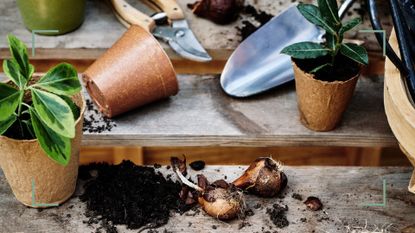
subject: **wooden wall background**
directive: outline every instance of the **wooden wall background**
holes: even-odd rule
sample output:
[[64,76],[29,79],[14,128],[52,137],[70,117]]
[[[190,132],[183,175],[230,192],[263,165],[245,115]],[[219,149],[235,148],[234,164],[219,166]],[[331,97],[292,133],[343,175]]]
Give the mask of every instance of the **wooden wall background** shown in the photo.
[[168,164],[170,156],[177,156],[186,155],[188,161],[203,160],[208,164],[212,165],[217,164],[223,165],[236,164],[248,164],[256,158],[260,156],[270,156],[281,161],[287,165],[311,165],[354,166],[410,166],[409,162],[399,148],[366,148],[344,147],[281,147],[259,148],[233,147],[83,147],[81,151],[81,164],[87,164],[93,162],[104,162],[116,164],[128,159],[137,164]]

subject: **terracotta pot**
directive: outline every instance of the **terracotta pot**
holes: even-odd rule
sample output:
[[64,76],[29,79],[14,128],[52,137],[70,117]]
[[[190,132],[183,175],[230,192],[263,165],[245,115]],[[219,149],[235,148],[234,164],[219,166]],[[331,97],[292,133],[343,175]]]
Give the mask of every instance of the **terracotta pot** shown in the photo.
[[314,75],[307,73],[302,70],[292,61],[294,72],[298,106],[300,114],[300,119],[304,126],[315,131],[329,131],[335,128],[341,120],[342,116],[348,105],[353,94],[360,73],[346,81],[333,81],[331,82],[318,80],[314,78]]
[[138,26],[131,26],[125,34],[109,49],[85,71],[83,78],[86,84],[87,90],[101,111],[108,117],[112,117],[146,104],[177,94],[178,90],[178,84],[175,72],[170,60],[159,43],[149,32]]
[[[38,143],[37,139],[29,140],[18,140],[9,138],[4,136],[0,136],[0,149],[1,153],[0,160],[0,165],[11,188],[16,198],[26,206],[38,208],[46,208],[42,204],[58,204],[62,203],[71,197],[75,190],[78,171],[80,146],[82,137],[83,115],[85,108],[84,100],[81,94],[78,94],[73,97],[75,103],[81,108],[81,112],[80,116],[76,121],[76,134],[75,138],[71,140],[71,157],[67,166],[60,165],[53,161],[47,156]],[[34,194],[34,202],[32,199],[32,194]],[[31,187],[34,183],[34,189]]]

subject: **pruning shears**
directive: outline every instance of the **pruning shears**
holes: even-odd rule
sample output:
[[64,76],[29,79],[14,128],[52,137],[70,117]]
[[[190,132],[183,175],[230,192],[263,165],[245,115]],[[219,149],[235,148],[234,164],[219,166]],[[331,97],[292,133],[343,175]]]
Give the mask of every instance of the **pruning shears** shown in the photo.
[[169,44],[174,51],[181,56],[188,59],[202,62],[206,62],[212,59],[196,38],[189,26],[182,10],[175,0],[135,0],[134,4],[137,8],[133,6],[125,0],[111,0],[113,6],[116,12],[116,15],[123,25],[128,26],[132,24],[138,25],[145,29],[158,38]]

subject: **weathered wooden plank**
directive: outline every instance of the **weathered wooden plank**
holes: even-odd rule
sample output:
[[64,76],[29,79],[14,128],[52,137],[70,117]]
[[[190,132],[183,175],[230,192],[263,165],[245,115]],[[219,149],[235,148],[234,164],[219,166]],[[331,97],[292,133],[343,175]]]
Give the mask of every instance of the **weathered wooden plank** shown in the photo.
[[[97,57],[96,49],[102,49],[109,48],[121,35],[126,30],[117,20],[114,15],[110,6],[107,1],[89,0],[87,4],[86,18],[84,24],[74,32],[59,37],[36,36],[35,48],[40,48],[59,49],[59,59],[68,58],[71,54],[66,53],[64,49],[91,49],[92,56]],[[179,0],[178,2],[181,6],[190,25],[195,34],[199,39],[202,45],[213,52],[213,55],[223,59],[223,54],[216,54],[215,51],[227,50],[231,50],[235,49],[241,39],[236,28],[242,26],[242,21],[250,18],[244,15],[234,23],[224,26],[217,25],[207,20],[196,17],[187,7],[187,3],[192,3],[196,0]],[[32,38],[31,34],[24,26],[14,0],[4,0],[0,2],[0,48],[6,48],[6,33],[13,33],[24,40],[26,43],[31,44]],[[252,5],[256,8],[274,15],[278,13],[294,2],[293,1],[255,0],[246,0],[245,2]],[[381,51],[373,35],[366,33],[358,33],[357,31],[346,35],[349,38],[365,40],[366,45],[369,50]],[[385,7],[381,4],[382,21],[384,22],[386,28],[389,32],[391,20],[389,16],[382,11]],[[350,14],[346,18],[358,16],[358,11],[362,9],[361,3],[357,2],[350,11]],[[366,14],[363,23],[358,29],[367,29],[371,28]],[[164,47],[171,52],[167,45],[163,43]],[[1,56],[6,56],[4,49]],[[307,0],[303,2],[313,2],[313,0]]]
[[[390,129],[384,112],[382,91],[383,87],[383,77],[360,77],[353,99],[340,126],[335,130],[328,132],[315,132],[307,129],[300,123],[297,107],[295,90],[293,82],[260,95],[244,99],[233,98],[226,95],[222,90],[217,76],[178,75],[180,91],[178,95],[137,109],[113,119],[117,126],[111,130],[100,133],[84,131],[83,145],[95,146],[99,145],[164,146],[252,146],[256,147],[275,146],[348,146],[377,147],[396,146],[396,141]],[[86,111],[85,115],[95,115],[94,111]],[[85,97],[90,98],[85,91]]]
[[365,77],[360,79],[350,107],[345,114],[342,124],[335,131],[321,133],[308,130],[299,121],[293,82],[284,86],[261,95],[245,99],[237,99],[229,97],[221,89],[217,76],[203,76],[179,75],[179,81],[180,91],[178,95],[166,100],[151,104],[114,119],[117,125],[111,132],[95,133],[85,132],[83,141],[84,145],[114,145],[167,146],[306,146],[314,145],[339,146],[392,146],[397,144],[390,130],[384,113],[382,97],[383,77]]
[[[285,167],[289,182],[283,198],[262,199],[252,196],[246,196],[246,202],[255,214],[245,220],[250,224],[239,230],[240,220],[235,220],[228,223],[217,221],[201,212],[191,216],[187,214],[181,216],[176,214],[170,219],[169,224],[157,230],[161,233],[165,229],[173,232],[264,232],[268,230],[282,232],[350,232],[354,229],[358,232],[362,232],[364,227],[374,232],[375,228],[386,230],[384,232],[398,232],[405,227],[414,224],[415,214],[415,196],[407,191],[407,187],[412,169],[405,167],[373,168],[345,167]],[[78,197],[82,191],[80,185],[73,198],[58,208],[47,209],[40,212],[23,206],[15,200],[3,175],[0,172],[0,232],[32,232],[36,233],[47,232],[94,232],[99,224],[88,225],[82,222],[88,219],[84,215],[86,206],[79,201]],[[245,167],[229,166],[210,166],[201,172],[211,180],[224,178],[225,173],[229,182],[241,174]],[[287,217],[290,223],[288,227],[281,229],[276,228],[270,221],[265,211],[275,203],[288,205]],[[322,211],[314,212],[307,210],[302,202],[291,197],[294,192],[300,194],[305,198],[311,195],[319,197],[325,206]],[[372,203],[382,203],[383,197],[382,182],[385,178],[387,195],[386,207],[367,207],[363,204]],[[123,226],[116,226],[120,232],[138,232],[129,230]],[[162,173],[166,175],[173,171],[161,168]],[[260,208],[253,208],[259,202]],[[195,176],[196,172],[190,171],[191,175]],[[305,223],[300,218],[306,218]]]

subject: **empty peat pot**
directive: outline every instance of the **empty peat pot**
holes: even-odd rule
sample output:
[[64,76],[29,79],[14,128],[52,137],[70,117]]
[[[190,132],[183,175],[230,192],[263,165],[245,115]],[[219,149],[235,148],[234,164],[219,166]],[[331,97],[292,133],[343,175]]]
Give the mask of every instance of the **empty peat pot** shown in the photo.
[[329,131],[335,128],[341,120],[342,116],[348,105],[353,94],[360,72],[346,81],[324,81],[316,79],[313,74],[307,73],[299,68],[293,60],[293,65],[297,97],[298,106],[300,113],[300,119],[304,126],[315,131]]
[[177,94],[178,90],[178,84],[175,72],[170,60],[159,43],[149,32],[138,26],[132,25],[118,41],[99,58],[86,70],[83,77],[87,89],[92,98],[99,108],[102,113],[108,117],[113,117],[143,105]]

